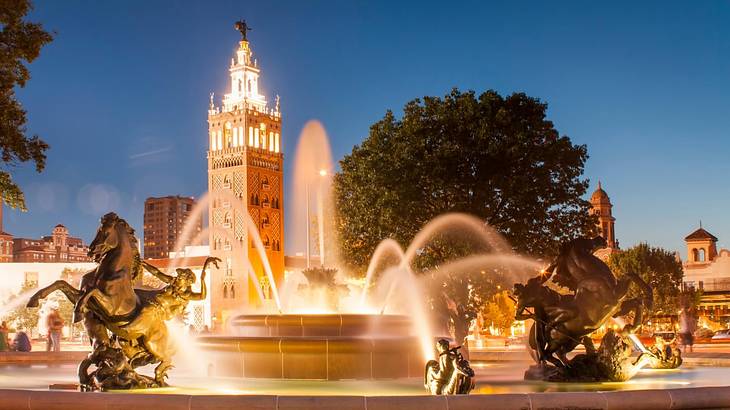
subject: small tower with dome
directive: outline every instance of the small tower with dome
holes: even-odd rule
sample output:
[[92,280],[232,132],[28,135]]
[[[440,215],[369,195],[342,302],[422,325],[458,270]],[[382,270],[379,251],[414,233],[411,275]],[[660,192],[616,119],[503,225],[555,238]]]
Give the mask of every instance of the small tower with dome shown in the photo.
[[590,200],[593,214],[597,216],[598,220],[598,226],[601,236],[607,241],[607,248],[617,250],[619,247],[618,242],[616,239],[614,226],[615,224],[615,219],[612,215],[612,204],[608,195],[602,188],[601,182],[599,180],[598,186],[591,196]]

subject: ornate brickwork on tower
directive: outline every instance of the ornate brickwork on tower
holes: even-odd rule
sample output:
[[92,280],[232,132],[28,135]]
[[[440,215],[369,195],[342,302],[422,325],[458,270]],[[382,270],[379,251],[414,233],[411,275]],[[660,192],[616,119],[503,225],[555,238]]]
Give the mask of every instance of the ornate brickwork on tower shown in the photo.
[[605,261],[609,258],[611,254],[619,251],[619,244],[616,238],[614,229],[615,219],[612,214],[612,204],[608,195],[602,188],[599,180],[598,186],[591,196],[590,200],[593,214],[597,216],[598,220],[598,227],[600,235],[606,240],[607,247],[594,252],[596,256]]
[[[259,234],[276,281],[281,283],[284,268],[283,157],[281,142],[281,119],[278,96],[273,108],[269,107],[266,98],[259,90],[259,68],[247,39],[244,35],[229,68],[231,80],[230,92],[224,95],[221,106],[215,106],[212,94],[208,113],[209,135],[208,167],[209,197],[209,242],[211,255],[222,259],[220,269],[213,271],[211,278],[211,310],[217,322],[221,323],[227,319],[227,314],[251,305],[271,304],[270,288],[262,262],[257,253],[254,239],[247,231],[247,212]],[[256,278],[255,283],[248,273],[249,261]],[[263,291],[265,301],[260,301],[258,288]]]
[[618,242],[617,242],[614,229],[615,219],[612,215],[612,205],[609,197],[606,192],[602,189],[600,181],[598,187],[591,196],[590,200],[593,210],[594,215],[598,216],[598,225],[601,236],[606,239],[607,245],[610,248],[618,248]]

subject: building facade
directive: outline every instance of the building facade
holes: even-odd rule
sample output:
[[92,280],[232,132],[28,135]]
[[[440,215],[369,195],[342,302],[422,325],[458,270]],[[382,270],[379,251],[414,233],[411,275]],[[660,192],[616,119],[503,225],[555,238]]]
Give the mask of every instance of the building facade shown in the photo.
[[[227,313],[252,305],[271,304],[271,292],[265,260],[269,263],[275,281],[281,282],[284,269],[283,157],[281,141],[281,118],[278,97],[273,108],[269,107],[266,97],[259,91],[259,76],[261,72],[253,55],[249,42],[244,35],[229,68],[230,80],[230,91],[224,95],[221,106],[215,106],[212,94],[208,114],[209,137],[208,164],[209,203],[209,243],[211,255],[221,259],[220,269],[212,271],[210,292],[212,311],[218,321],[225,321]],[[259,252],[265,254],[265,258],[259,257]],[[265,300],[260,300],[260,292]]]
[[[144,227],[143,231],[144,239],[144,259],[159,259],[168,257],[170,252],[176,251],[176,246],[182,248],[193,243],[177,243],[179,238],[182,234],[185,226],[191,216],[196,205],[195,199],[191,197],[171,196],[164,197],[151,197],[146,199],[144,207]],[[200,217],[195,219],[193,231],[185,237],[191,242],[199,235],[202,229],[202,221]]]
[[700,226],[700,227],[685,238],[687,253],[687,258],[683,265],[684,274],[683,281],[684,287],[702,291],[698,308],[698,312],[701,318],[715,323],[714,327],[728,327],[730,320],[730,249],[717,249],[718,238]]
[[35,262],[54,263],[77,262],[92,262],[88,255],[89,248],[80,238],[76,237],[70,236],[67,228],[63,224],[59,224],[54,227],[51,235],[37,239],[25,238],[13,238],[13,262]]
[[13,236],[3,230],[3,204],[1,199],[0,202],[0,262],[13,262]]
[[607,247],[594,252],[596,256],[605,261],[609,258],[611,254],[619,251],[619,244],[615,234],[615,219],[612,214],[612,210],[613,206],[607,193],[602,188],[599,180],[598,186],[591,196],[590,201],[592,208],[592,212],[597,218],[597,225],[599,233],[606,241]]

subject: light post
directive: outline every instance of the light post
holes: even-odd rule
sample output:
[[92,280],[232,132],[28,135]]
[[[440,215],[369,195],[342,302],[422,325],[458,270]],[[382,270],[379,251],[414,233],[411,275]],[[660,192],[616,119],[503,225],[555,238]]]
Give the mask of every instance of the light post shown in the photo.
[[325,264],[324,232],[324,214],[323,199],[324,179],[327,175],[327,171],[324,169],[322,169],[318,172],[321,178],[319,182],[319,188],[317,192],[318,223],[319,249],[320,264],[323,268]]

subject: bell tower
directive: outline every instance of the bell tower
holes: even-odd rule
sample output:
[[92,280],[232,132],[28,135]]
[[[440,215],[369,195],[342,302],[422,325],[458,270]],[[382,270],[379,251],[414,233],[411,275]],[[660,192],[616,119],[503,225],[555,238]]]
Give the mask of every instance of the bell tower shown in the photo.
[[591,195],[590,202],[592,206],[592,213],[598,217],[598,226],[601,236],[606,240],[608,249],[618,249],[618,242],[616,239],[614,227],[615,223],[615,219],[612,215],[612,205],[609,197],[602,187],[599,180],[597,190]]
[[[223,324],[231,312],[249,306],[271,305],[271,287],[255,245],[254,237],[249,233],[258,232],[277,284],[283,280],[284,263],[283,162],[281,139],[281,115],[278,96],[274,107],[269,107],[265,96],[260,93],[259,78],[261,73],[247,37],[248,27],[244,20],[235,25],[242,37],[229,68],[231,86],[218,107],[211,93],[208,115],[209,136],[208,165],[209,209],[209,238],[210,254],[221,259],[222,263],[211,275],[211,311],[217,324]],[[246,226],[249,215],[253,226]]]
[[687,248],[687,265],[703,264],[714,261],[718,253],[716,244],[719,239],[704,229],[700,222],[700,227],[685,237],[685,241]]

